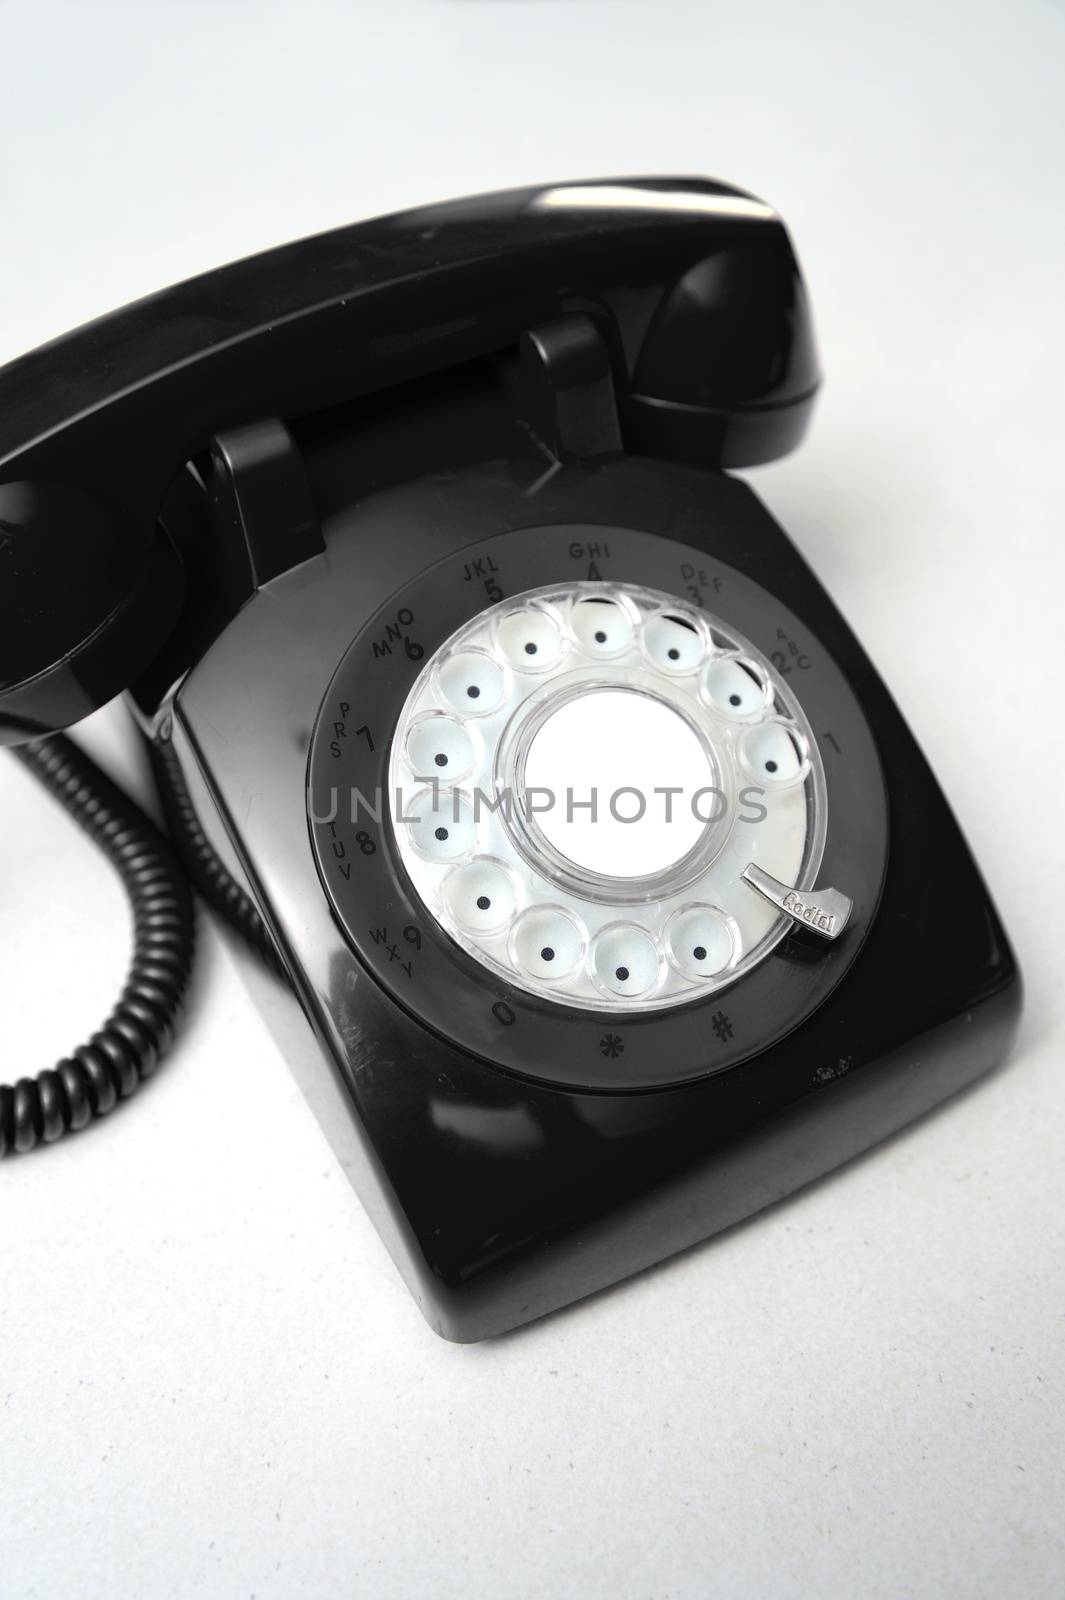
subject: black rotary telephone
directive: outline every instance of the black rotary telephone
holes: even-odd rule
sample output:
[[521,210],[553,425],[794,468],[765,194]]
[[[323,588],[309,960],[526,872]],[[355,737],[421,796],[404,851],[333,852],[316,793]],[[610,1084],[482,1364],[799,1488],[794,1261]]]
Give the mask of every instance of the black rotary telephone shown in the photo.
[[[0,1090],[0,1151],[27,1150],[105,1112],[153,1070],[179,1011],[192,953],[191,880],[255,945],[307,1022],[286,1047],[295,1071],[430,1323],[446,1337],[471,1341],[524,1323],[715,1233],[890,1134],[1002,1059],[1020,1006],[1017,968],[996,913],[934,777],[861,647],[796,549],[733,469],[774,459],[801,439],[820,381],[806,295],[787,232],[771,207],[725,184],[689,179],[629,179],[513,191],[405,213],[288,245],[149,297],[10,364],[0,375],[0,729],[115,860],[134,899],[135,950],[127,987],[101,1030],[58,1065]],[[60,732],[124,689],[150,745],[168,825],[168,843]],[[665,826],[639,832],[649,794],[676,802]],[[643,772],[597,799],[587,778]]]

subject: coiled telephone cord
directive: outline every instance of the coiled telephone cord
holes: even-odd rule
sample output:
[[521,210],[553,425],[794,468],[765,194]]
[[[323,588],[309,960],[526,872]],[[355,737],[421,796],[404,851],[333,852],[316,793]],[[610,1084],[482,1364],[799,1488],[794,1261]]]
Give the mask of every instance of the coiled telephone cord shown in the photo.
[[110,860],[126,888],[133,914],[133,953],[125,984],[109,1017],[89,1039],[53,1067],[0,1086],[0,1156],[31,1150],[40,1143],[49,1143],[110,1112],[120,1100],[128,1098],[155,1069],[172,1039],[190,980],[195,940],[194,908],[190,887],[173,849],[156,827],[75,744],[61,734],[15,748],[12,752],[61,803]]

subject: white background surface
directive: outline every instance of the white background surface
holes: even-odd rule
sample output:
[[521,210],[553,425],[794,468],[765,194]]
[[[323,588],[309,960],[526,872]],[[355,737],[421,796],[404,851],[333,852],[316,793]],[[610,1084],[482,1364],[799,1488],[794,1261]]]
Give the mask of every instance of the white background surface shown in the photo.
[[[417,201],[527,181],[654,170],[712,172],[766,195],[788,217],[811,281],[828,382],[808,445],[754,483],[821,574],[893,688],[953,801],[1017,944],[1030,992],[1021,1045],[1006,1070],[883,1149],[714,1243],[526,1331],[484,1347],[452,1348],[429,1333],[344,1181],[214,933],[205,936],[192,1018],[166,1068],[144,1095],[86,1136],[0,1169],[0,1596],[19,1596],[801,1596],[1060,1596],[1064,1588],[1065,1243],[1061,806],[1063,232],[1065,20],[1060,4],[882,6],[557,3],[314,4],[0,3],[0,355],[7,357],[141,292],[283,239]],[[95,1024],[125,966],[125,911],[106,868],[9,762],[0,763],[4,1076],[38,1068]],[[90,729],[94,746],[118,753],[125,723],[111,711]]]

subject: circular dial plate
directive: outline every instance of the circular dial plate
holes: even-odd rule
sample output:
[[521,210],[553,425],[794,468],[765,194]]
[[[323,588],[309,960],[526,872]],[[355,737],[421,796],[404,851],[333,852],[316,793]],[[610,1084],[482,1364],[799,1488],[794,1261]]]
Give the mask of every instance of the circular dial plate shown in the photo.
[[[457,630],[424,664],[408,695],[392,743],[387,793],[393,833],[405,870],[429,913],[462,947],[498,977],[555,1003],[625,1014],[680,1005],[734,982],[764,960],[792,923],[739,877],[750,861],[800,890],[814,886],[825,834],[825,783],[817,745],[797,697],[761,651],[718,618],[657,590],[601,581],[541,587],[490,607]],[[651,871],[639,872],[640,829],[659,845],[680,836],[688,845]],[[667,782],[679,774],[665,764],[674,732],[685,744],[675,755],[697,774],[694,788]],[[619,789],[600,781],[612,755],[629,762]],[[588,757],[588,785],[568,783],[580,756]],[[589,828],[566,828],[580,809]]]
[[[798,617],[753,579],[695,547],[622,527],[560,525],[507,532],[467,547],[418,574],[360,629],[327,689],[312,738],[308,772],[309,827],[321,879],[346,938],[375,977],[417,1021],[485,1060],[531,1077],[588,1089],[639,1089],[677,1083],[734,1066],[792,1030],[829,995],[858,953],[875,911],[887,856],[886,798],[875,746],[857,701],[843,674]],[[537,930],[518,920],[529,909],[525,877],[510,859],[480,849],[476,833],[460,831],[454,867],[477,859],[485,878],[440,876],[443,919],[430,912],[406,869],[389,816],[388,792],[394,736],[422,671],[462,629],[510,596],[587,581],[594,562],[593,580],[657,592],[701,615],[710,596],[725,635],[749,645],[753,661],[770,663],[774,696],[782,679],[788,714],[820,750],[827,829],[818,881],[834,883],[853,897],[854,909],[846,934],[833,945],[811,948],[800,936],[784,938],[740,976],[708,984],[690,964],[704,948],[708,965],[723,958],[732,933],[726,908],[686,899],[654,931],[662,957],[684,1001],[638,1011],[608,1003],[573,1004],[523,985],[473,955],[440,924],[468,915],[469,896],[488,899],[499,910],[508,962],[535,962]],[[554,928],[559,958],[602,985],[610,970],[642,960],[635,942],[601,948],[591,968],[579,926]],[[413,760],[447,753],[450,771],[473,774],[487,749],[478,719],[454,719],[443,747],[433,727]],[[729,653],[712,650],[693,681],[710,700],[739,692],[729,676]],[[504,703],[510,666],[503,653],[487,665],[481,687],[485,704]],[[610,920],[631,938],[629,906],[616,903]],[[420,715],[449,714],[438,699]]]

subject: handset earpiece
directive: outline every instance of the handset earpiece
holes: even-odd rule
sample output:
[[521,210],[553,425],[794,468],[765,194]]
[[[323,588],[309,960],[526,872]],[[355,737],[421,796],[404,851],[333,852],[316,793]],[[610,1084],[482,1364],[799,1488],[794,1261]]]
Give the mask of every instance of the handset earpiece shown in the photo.
[[79,720],[113,697],[150,663],[180,614],[185,597],[184,573],[176,552],[160,528],[153,524],[143,539],[120,507],[72,483],[16,480],[0,483],[0,745],[24,742]]
[[797,446],[805,432],[820,381],[811,314],[803,280],[785,237],[728,240],[690,268],[658,305],[640,349],[623,413],[632,446],[652,454],[699,462],[714,460],[724,467],[749,466],[774,459]]

